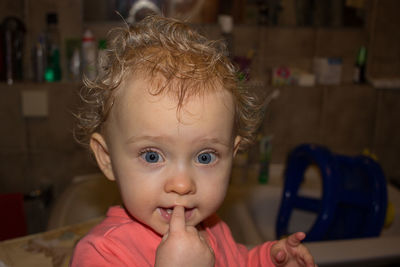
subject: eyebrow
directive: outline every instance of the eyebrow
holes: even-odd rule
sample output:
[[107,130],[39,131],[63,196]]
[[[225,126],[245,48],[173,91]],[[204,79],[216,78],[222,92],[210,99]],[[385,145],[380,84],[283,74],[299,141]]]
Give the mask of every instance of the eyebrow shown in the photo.
[[205,137],[207,138],[201,138],[200,141],[205,143],[218,144],[222,145],[226,147],[230,147],[230,144],[222,141],[223,140],[221,140],[217,138],[209,138]]
[[[172,143],[172,139],[167,136],[157,136],[147,135],[144,135],[140,136],[133,136],[129,137],[126,143],[128,144],[135,143],[142,141],[164,142],[168,142]],[[230,147],[230,146],[229,142],[224,142],[217,138],[212,137],[210,138],[207,137],[203,138],[197,139],[194,141],[199,141],[203,143],[218,144],[226,147]]]
[[128,144],[132,143],[136,143],[144,140],[145,141],[169,141],[169,139],[171,139],[166,136],[157,136],[147,135],[143,135],[141,136],[133,136],[129,137],[126,143]]

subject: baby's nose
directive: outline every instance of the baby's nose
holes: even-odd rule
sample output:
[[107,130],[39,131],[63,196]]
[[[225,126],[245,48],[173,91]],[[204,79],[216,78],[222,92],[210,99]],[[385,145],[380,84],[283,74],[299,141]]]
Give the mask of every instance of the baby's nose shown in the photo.
[[181,195],[190,194],[194,194],[196,191],[196,187],[195,182],[190,176],[187,172],[180,172],[168,179],[165,184],[164,188],[167,193],[175,193]]

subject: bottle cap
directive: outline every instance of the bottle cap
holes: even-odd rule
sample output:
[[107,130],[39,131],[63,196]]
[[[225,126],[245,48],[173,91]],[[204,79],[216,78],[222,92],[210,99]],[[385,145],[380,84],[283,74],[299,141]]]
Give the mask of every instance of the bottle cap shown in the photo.
[[47,13],[46,16],[46,20],[47,24],[58,24],[58,17],[56,13]]

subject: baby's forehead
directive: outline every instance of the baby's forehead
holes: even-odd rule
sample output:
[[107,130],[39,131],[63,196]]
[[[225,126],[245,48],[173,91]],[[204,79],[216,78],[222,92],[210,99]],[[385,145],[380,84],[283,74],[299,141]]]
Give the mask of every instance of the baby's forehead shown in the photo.
[[[176,80],[172,80],[167,83],[158,77],[159,80],[141,76],[136,76],[131,79],[126,81],[124,85],[119,89],[114,105],[114,109],[118,109],[117,113],[122,113],[128,108],[132,106],[137,106],[142,108],[146,107],[146,103],[151,104],[155,103],[160,104],[156,108],[168,110],[175,110],[178,116],[189,115],[192,113],[201,113],[198,107],[205,109],[212,108],[211,105],[218,105],[225,106],[228,113],[234,113],[234,99],[232,93],[223,87],[221,83],[216,83],[211,87],[207,86],[200,88],[201,84],[197,84],[198,88],[194,89],[189,87],[191,85],[182,85]],[[196,111],[193,107],[197,107]]]
[[232,92],[225,87],[222,81],[216,78],[211,78],[207,80],[202,80],[187,78],[167,78],[161,74],[149,75],[143,72],[134,74],[127,78],[119,90],[118,94],[121,99],[129,95],[134,95],[141,98],[142,97],[151,98],[153,101],[163,97],[167,97],[176,100],[177,106],[183,106],[192,100],[204,100],[211,96],[221,95],[229,98],[233,98]]
[[108,120],[108,122],[111,128],[115,127],[121,129],[130,125],[137,125],[134,127],[155,131],[162,125],[168,125],[172,127],[176,121],[178,125],[190,127],[196,127],[207,121],[214,124],[214,129],[225,129],[223,121],[233,121],[235,116],[235,107],[233,98],[227,90],[220,88],[219,90],[207,91],[204,94],[187,96],[183,102],[179,103],[176,96],[168,94],[167,91],[154,95],[146,86],[145,80],[137,80],[124,87],[117,98],[111,111],[111,115]]

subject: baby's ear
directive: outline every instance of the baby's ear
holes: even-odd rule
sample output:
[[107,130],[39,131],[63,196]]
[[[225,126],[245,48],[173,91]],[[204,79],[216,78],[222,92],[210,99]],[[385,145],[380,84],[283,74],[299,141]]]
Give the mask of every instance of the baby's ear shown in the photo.
[[114,181],[115,179],[113,172],[112,167],[111,161],[108,149],[107,144],[105,140],[102,135],[98,133],[94,133],[91,137],[90,142],[90,147],[94,154],[99,167],[105,176],[110,180]]
[[235,157],[238,151],[240,146],[241,140],[242,139],[241,136],[236,136],[234,142],[234,152],[233,156]]

